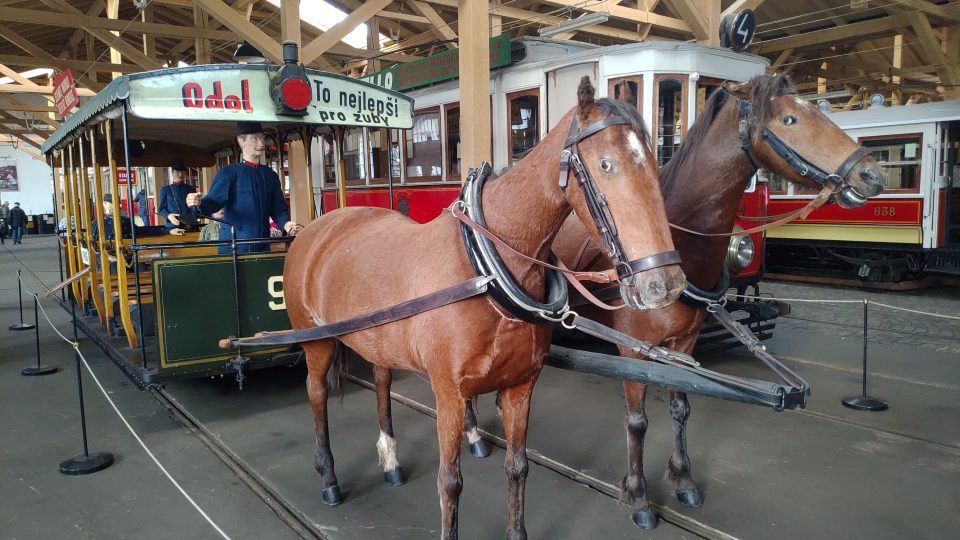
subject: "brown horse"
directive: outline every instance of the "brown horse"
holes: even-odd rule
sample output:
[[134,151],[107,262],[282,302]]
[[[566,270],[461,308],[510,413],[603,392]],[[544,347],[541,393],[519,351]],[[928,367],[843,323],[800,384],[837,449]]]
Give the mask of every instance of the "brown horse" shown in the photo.
[[[392,367],[426,373],[436,397],[440,463],[438,478],[443,538],[457,538],[458,497],[462,487],[459,460],[466,401],[479,394],[502,390],[503,421],[507,443],[505,466],[508,482],[508,538],[524,538],[523,501],[527,464],[525,443],[532,388],[543,366],[550,344],[552,325],[521,321],[489,296],[478,296],[400,320],[342,336],[338,339],[373,365],[379,388],[389,388]],[[648,147],[648,139],[638,112],[611,100],[593,100],[593,88],[585,77],[578,89],[578,104],[531,154],[504,175],[485,184],[482,194],[486,226],[519,252],[542,260],[547,257],[557,230],[573,209],[593,236],[600,238],[589,207],[591,203],[583,184],[560,172],[562,151],[569,150],[580,157],[602,194],[599,198],[614,221],[623,262],[673,250],[658,183],[658,171]],[[287,309],[293,328],[300,329],[351,318],[400,303],[469,280],[476,275],[466,252],[459,222],[447,212],[428,224],[419,225],[395,212],[371,208],[349,208],[325,214],[303,230],[290,247],[284,273]],[[324,503],[333,505],[341,501],[327,429],[327,373],[333,369],[336,342],[325,340],[304,343],[308,369],[307,384],[317,437],[316,467],[322,479]],[[686,284],[678,265],[674,264],[619,277],[622,299],[636,309],[654,309],[670,304]],[[380,430],[377,448],[388,483],[403,483],[390,421],[390,395],[378,390]],[[528,296],[542,301],[546,292],[545,271],[514,254],[500,253],[510,275]],[[564,128],[568,128],[572,139],[563,140]]]
[[[726,84],[712,95],[676,155],[660,172],[668,218],[672,224],[703,233],[727,233],[734,227],[739,199],[758,166],[808,187],[821,187],[789,164],[765,130],[769,131],[796,155],[828,174],[838,171],[843,178],[834,178],[837,202],[843,207],[857,207],[882,190],[886,173],[869,154],[810,103],[799,99],[784,76],[759,76],[744,84]],[[647,314],[633,311],[602,312],[585,306],[576,310],[633,337],[688,353],[693,349],[708,311],[679,301],[667,309]],[[645,496],[646,486],[642,465],[644,436],[648,424],[644,406],[646,385],[624,382],[628,410],[625,421],[628,443],[628,472],[622,482],[622,499],[634,507],[633,520],[640,527],[653,528],[657,520]],[[704,237],[677,230],[672,235],[682,258],[682,267],[691,285],[710,292],[719,284],[728,241],[726,237]],[[702,505],[702,495],[691,475],[685,428],[691,410],[685,393],[670,392],[670,410],[674,426],[674,451],[668,465],[668,477],[675,483],[676,495],[682,504],[693,507]],[[572,267],[582,270],[609,264],[596,245],[584,250],[584,244],[591,242],[585,230],[575,222],[567,220],[554,242],[554,252]],[[637,358],[637,354],[621,346],[620,355]]]

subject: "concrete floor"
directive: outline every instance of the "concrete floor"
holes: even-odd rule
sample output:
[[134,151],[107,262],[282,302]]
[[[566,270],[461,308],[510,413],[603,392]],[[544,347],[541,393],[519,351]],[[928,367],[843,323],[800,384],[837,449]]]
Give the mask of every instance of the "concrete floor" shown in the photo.
[[[864,414],[840,407],[839,398],[859,392],[860,341],[805,321],[803,325],[782,324],[767,346],[810,381],[814,392],[807,411],[777,413],[754,406],[693,397],[688,439],[694,474],[705,495],[705,507],[695,510],[679,506],[662,477],[671,449],[671,426],[663,392],[648,393],[650,422],[646,458],[650,499],[729,535],[745,538],[941,538],[954,536],[960,523],[960,357],[951,349],[897,345],[896,331],[905,325],[892,322],[890,335],[870,345],[871,393],[890,402],[889,412]],[[60,373],[36,380],[19,376],[19,368],[33,361],[33,333],[5,332],[16,317],[15,263],[0,249],[0,349],[0,396],[3,438],[1,497],[0,538],[204,538],[217,536],[146,457],[89,383],[86,387],[92,450],[110,450],[119,456],[117,465],[89,477],[65,477],[56,472],[58,462],[80,452],[72,354],[44,328],[45,362],[63,367]],[[166,390],[331,538],[421,538],[438,536],[439,511],[435,485],[437,453],[433,419],[400,404],[393,404],[399,452],[409,482],[404,487],[388,488],[376,463],[376,416],[373,392],[346,383],[343,403],[333,401],[330,412],[332,445],[346,502],[332,509],[320,504],[318,480],[312,466],[314,446],[302,366],[253,372],[241,392],[229,378],[170,383]],[[190,433],[170,419],[149,393],[137,391],[101,353],[84,348],[100,378],[160,459],[228,534],[236,538],[288,538],[294,534]],[[622,389],[613,381],[546,369],[535,393],[528,447],[606,483],[617,484],[625,471]],[[527,486],[527,529],[531,538],[691,538],[695,535],[664,522],[652,533],[632,527],[628,507],[538,465],[532,465]],[[463,538],[495,538],[504,535],[505,495],[501,450],[484,460],[463,457],[464,488],[460,519]],[[56,282],[53,241],[30,237],[14,252],[49,283]],[[427,385],[414,374],[396,374],[393,390],[431,407],[434,401]],[[719,370],[757,377],[767,375],[740,352],[707,361]],[[480,404],[481,426],[494,433],[501,433],[491,398],[484,397]],[[62,330],[70,322],[61,309],[47,309]],[[942,308],[957,311],[957,302],[945,302]]]

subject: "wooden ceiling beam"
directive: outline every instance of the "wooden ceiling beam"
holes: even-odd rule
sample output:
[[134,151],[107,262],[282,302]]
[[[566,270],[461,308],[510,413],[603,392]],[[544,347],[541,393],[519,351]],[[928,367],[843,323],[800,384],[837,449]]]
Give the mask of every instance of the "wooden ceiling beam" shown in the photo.
[[[0,93],[24,93],[47,94],[52,95],[54,86],[42,86],[38,85],[34,86],[30,86],[15,84],[0,84]],[[87,88],[76,88],[77,92],[79,96],[83,96],[90,97],[96,94],[94,91]]]
[[[906,14],[918,40],[919,48],[928,63],[939,65],[938,74],[943,84],[953,87],[960,85],[960,68],[948,61],[946,56],[941,48],[940,41],[934,37],[934,33],[926,14],[921,12],[911,12]],[[956,56],[956,51],[952,51],[952,56]]]
[[693,0],[664,0],[671,10],[675,13],[690,26],[691,31],[698,40],[704,40],[709,39],[710,29],[710,24],[702,10],[703,5],[700,5]]
[[0,7],[0,21],[28,23],[50,26],[75,28],[79,25],[88,31],[92,29],[98,29],[131,33],[194,39],[209,39],[227,41],[236,39],[234,32],[205,29],[194,26],[179,26],[167,24],[142,22],[138,20],[128,21],[121,19],[112,19],[86,15],[78,11],[65,18],[61,13],[37,10],[6,7]]
[[33,107],[20,101],[11,95],[0,95],[0,106],[6,111],[20,111],[28,114],[38,120],[56,129],[61,125],[50,116],[55,112],[55,108],[51,107],[35,107],[36,110],[31,110]]
[[[501,17],[514,20],[521,20],[534,21],[537,23],[545,25],[553,25],[562,23],[569,20],[561,17],[545,15],[537,12],[511,7],[512,6],[501,6],[496,13]],[[629,41],[636,41],[639,37],[639,31],[627,30],[600,25],[593,25],[584,28],[578,29],[578,32],[585,33]]]
[[789,36],[760,42],[750,49],[757,54],[766,54],[792,48],[796,49],[820,44],[841,41],[846,39],[855,38],[861,40],[870,35],[886,33],[909,25],[910,22],[907,15],[894,15],[862,22]]
[[582,0],[543,0],[543,4],[562,6],[592,12],[608,12],[611,19],[627,21],[640,24],[649,24],[659,28],[693,34],[691,27],[686,21],[669,17],[646,11],[640,11],[634,8],[620,5],[607,6],[602,4],[592,4],[584,6]]
[[[58,57],[63,58],[67,58],[69,54],[69,50],[78,45],[86,34],[82,28],[77,28],[68,40],[66,45]],[[86,15],[96,17],[104,10],[105,4],[105,0],[94,0],[89,9],[87,10]]]
[[[430,23],[432,30],[445,40],[453,40],[458,39],[457,33],[453,31],[449,23],[444,20],[434,8],[425,2],[414,0],[409,0],[409,5],[421,15],[427,18]],[[456,49],[459,44],[451,42],[444,45],[449,50]]]
[[734,13],[747,9],[756,10],[765,0],[737,0],[721,12],[721,18]]
[[142,71],[141,67],[131,64],[117,64],[105,62],[94,62],[79,60],[69,60],[50,57],[25,56],[0,54],[0,63],[13,66],[40,68],[52,68],[58,70],[72,69],[81,72],[89,71],[104,72],[111,72],[134,73]]
[[352,12],[344,19],[304,46],[301,52],[301,61],[305,64],[311,63],[338,43],[355,28],[377,14],[380,10],[390,4],[393,0],[369,0]]
[[239,38],[246,40],[262,52],[269,61],[278,64],[282,64],[282,53],[281,44],[271,37],[242,15],[220,0],[194,0],[205,11],[214,17],[239,36],[234,36],[234,39]]

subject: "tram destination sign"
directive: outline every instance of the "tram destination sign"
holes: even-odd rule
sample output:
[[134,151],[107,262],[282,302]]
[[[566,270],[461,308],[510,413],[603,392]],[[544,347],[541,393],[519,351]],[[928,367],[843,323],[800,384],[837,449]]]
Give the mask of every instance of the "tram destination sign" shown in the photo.
[[128,104],[131,113],[142,118],[161,119],[232,121],[289,122],[407,129],[412,127],[412,99],[351,79],[331,74],[308,74],[312,95],[312,100],[304,117],[289,117],[277,115],[275,103],[270,93],[271,73],[265,70],[233,69],[172,70],[147,77],[131,77]]
[[[459,78],[459,49],[452,49],[416,61],[398,65],[372,74],[362,79],[385,88],[397,91],[404,91],[448,80]],[[491,70],[512,64],[511,42],[507,33],[489,39],[489,46],[490,51],[489,60]]]

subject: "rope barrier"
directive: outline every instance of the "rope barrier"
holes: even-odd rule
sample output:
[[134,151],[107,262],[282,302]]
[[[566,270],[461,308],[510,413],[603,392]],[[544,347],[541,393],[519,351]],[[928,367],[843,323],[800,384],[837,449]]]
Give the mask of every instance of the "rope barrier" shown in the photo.
[[760,300],[771,300],[787,302],[809,303],[830,304],[862,304],[866,303],[871,305],[889,309],[927,316],[960,321],[960,316],[954,316],[911,309],[868,300],[869,299],[855,300],[836,300],[814,299],[780,298],[769,296],[756,296],[732,294],[728,294],[725,298],[734,298]]
[[[158,459],[130,424],[110,396],[92,369],[86,358],[80,350],[80,344],[68,338],[58,330],[39,301],[40,297],[38,293],[32,291],[23,284],[22,280],[20,282],[26,292],[37,299],[37,305],[44,318],[59,337],[71,346],[82,361],[87,371],[93,379],[102,394],[124,425],[150,458],[174,486],[213,528],[225,539],[230,540],[230,538],[194,500],[174,478]],[[37,279],[38,284],[49,292],[50,288]]]

